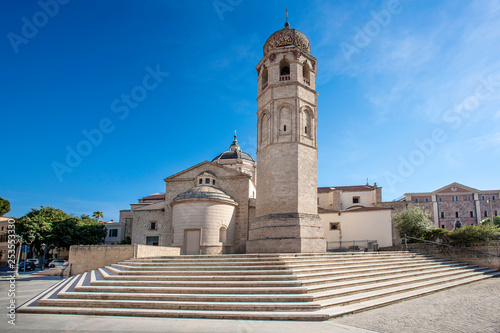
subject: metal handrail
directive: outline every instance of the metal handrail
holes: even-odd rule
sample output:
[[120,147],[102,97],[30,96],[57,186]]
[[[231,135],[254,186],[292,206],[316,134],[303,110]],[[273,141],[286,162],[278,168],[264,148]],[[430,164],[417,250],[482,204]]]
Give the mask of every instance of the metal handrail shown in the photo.
[[411,237],[406,235],[404,236],[405,246],[405,251],[409,251],[408,250],[407,238],[416,240],[428,243],[430,243],[447,247],[460,249],[468,251],[487,255],[491,256],[500,257],[500,255],[470,249],[461,247],[454,246],[447,244],[432,241],[424,240],[419,238]]

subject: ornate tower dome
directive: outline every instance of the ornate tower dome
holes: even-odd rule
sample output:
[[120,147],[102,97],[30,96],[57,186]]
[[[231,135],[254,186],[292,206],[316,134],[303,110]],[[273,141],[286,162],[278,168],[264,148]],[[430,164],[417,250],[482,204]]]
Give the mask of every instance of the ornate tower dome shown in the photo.
[[301,32],[295,29],[290,29],[289,24],[287,19],[284,29],[274,32],[267,40],[264,45],[263,50],[265,56],[271,51],[275,49],[280,47],[291,46],[296,46],[303,52],[310,54],[311,50],[310,43],[309,39]]

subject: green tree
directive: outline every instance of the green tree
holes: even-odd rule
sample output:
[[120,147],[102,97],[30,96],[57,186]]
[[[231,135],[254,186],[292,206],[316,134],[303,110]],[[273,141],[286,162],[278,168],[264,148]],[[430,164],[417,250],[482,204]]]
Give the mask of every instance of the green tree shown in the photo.
[[94,216],[92,217],[98,220],[103,218],[103,214],[102,211],[95,211],[92,216]]
[[80,217],[72,217],[60,222],[54,223],[53,228],[53,244],[58,247],[64,248],[68,248],[72,245],[93,245],[102,244],[106,235],[106,229],[104,225],[96,220],[91,218],[87,215],[83,215]]
[[433,223],[430,219],[430,212],[426,211],[419,207],[414,207],[405,210],[401,212],[395,214],[392,222],[399,234],[401,238],[406,235],[411,237],[420,238],[424,237],[428,233],[435,228]]
[[32,246],[36,255],[40,255],[41,251],[41,244],[44,243],[49,244],[53,238],[52,231],[54,222],[55,223],[71,218],[71,216],[63,211],[52,207],[41,206],[41,209],[33,209],[27,214],[23,216],[18,220],[16,222],[16,233],[20,235],[25,239],[28,239],[29,235],[35,235],[35,240]]
[[11,210],[10,203],[9,201],[0,197],[0,216],[2,216],[9,212]]

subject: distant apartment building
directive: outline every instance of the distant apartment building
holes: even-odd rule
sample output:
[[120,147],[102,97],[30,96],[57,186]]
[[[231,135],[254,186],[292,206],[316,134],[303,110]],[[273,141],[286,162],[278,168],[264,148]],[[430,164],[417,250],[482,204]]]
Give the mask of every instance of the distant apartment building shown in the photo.
[[500,209],[500,190],[479,190],[455,182],[432,192],[422,193],[406,193],[400,201],[423,207],[431,212],[431,218],[438,227],[453,230],[468,225],[474,225],[489,217],[498,216]]
[[17,220],[17,218],[15,217],[0,216],[0,264],[3,265],[7,263],[8,257],[8,230],[9,221],[12,220]]

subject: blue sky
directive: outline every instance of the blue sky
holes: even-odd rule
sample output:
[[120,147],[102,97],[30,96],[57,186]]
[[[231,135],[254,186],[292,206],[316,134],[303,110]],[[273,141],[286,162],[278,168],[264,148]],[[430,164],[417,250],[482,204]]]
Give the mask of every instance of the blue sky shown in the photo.
[[383,187],[383,200],[392,200],[407,192],[431,191],[454,181],[480,189],[499,189],[500,133],[500,1],[490,0],[472,1],[295,1],[204,0],[192,1],[123,1],[65,0],[19,1],[7,0],[0,3],[0,74],[0,89],[2,129],[2,162],[0,166],[0,196],[12,202],[10,216],[20,216],[41,205],[56,207],[77,215],[102,210],[106,219],[118,220],[119,211],[143,196],[165,190],[164,178],[205,160],[209,160],[228,148],[235,129],[243,150],[255,157],[256,141],[256,65],[262,57],[262,45],[273,32],[282,28],[285,20],[285,6],[289,10],[291,26],[305,33],[311,39],[312,53],[318,60],[318,186],[365,184],[367,179]]

